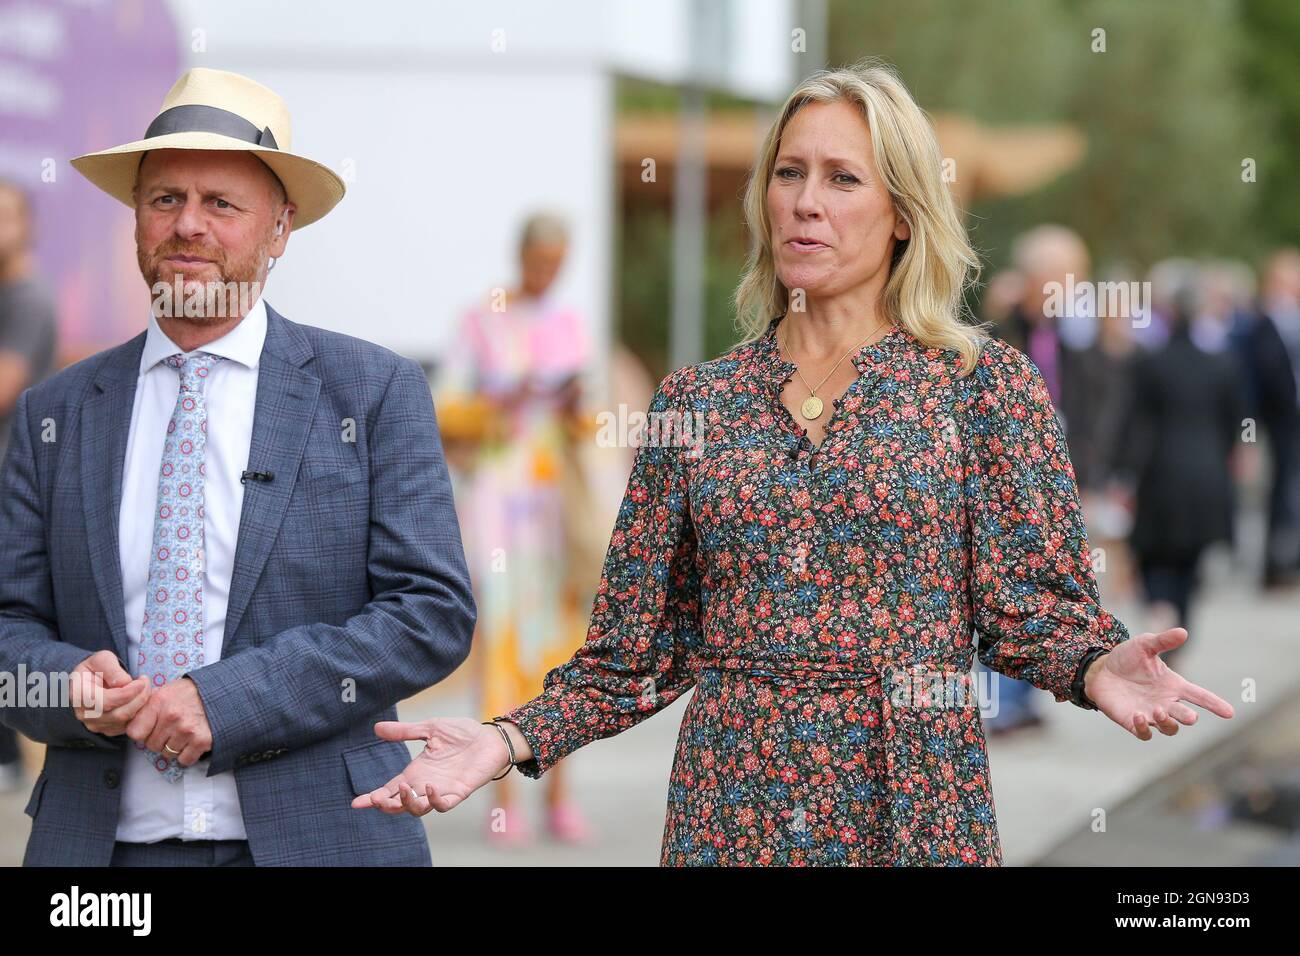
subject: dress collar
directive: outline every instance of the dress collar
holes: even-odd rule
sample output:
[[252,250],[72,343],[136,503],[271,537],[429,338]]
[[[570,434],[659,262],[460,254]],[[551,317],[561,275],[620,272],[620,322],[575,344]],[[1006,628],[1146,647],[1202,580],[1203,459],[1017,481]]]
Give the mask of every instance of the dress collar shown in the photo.
[[[795,373],[797,365],[784,359],[777,338],[777,328],[785,316],[781,315],[772,319],[766,331],[755,343],[755,359],[765,380],[777,395]],[[873,343],[864,346],[851,358],[861,376],[874,367],[886,364],[903,349],[907,343],[914,341],[914,337],[902,326],[895,325],[890,331]]]

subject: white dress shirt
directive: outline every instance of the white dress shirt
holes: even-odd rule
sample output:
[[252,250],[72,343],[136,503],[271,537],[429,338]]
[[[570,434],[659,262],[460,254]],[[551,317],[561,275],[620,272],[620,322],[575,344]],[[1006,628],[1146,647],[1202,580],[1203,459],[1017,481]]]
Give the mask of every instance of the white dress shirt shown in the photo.
[[[248,467],[260,358],[267,330],[266,308],[261,298],[233,330],[199,350],[226,358],[212,367],[205,384],[208,418],[205,464],[203,608],[205,662],[211,664],[220,659],[243,497],[241,474]],[[151,314],[141,360],[125,458],[119,519],[119,544],[130,668],[137,655],[144,616],[159,475],[165,435],[179,392],[179,374],[162,360],[181,351],[165,334]],[[170,838],[223,840],[246,839],[233,771],[207,777],[207,758],[186,769],[182,778],[172,783],[156,770],[149,755],[128,739],[117,835],[118,841],[144,843]]]

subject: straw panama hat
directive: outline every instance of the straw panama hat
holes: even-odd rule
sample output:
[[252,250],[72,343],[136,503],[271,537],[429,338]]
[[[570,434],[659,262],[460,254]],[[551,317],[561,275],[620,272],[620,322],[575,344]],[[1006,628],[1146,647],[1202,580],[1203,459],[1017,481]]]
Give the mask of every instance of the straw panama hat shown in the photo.
[[134,208],[132,193],[143,152],[163,148],[252,152],[279,177],[290,201],[297,206],[292,228],[296,230],[324,217],[341,199],[346,189],[343,180],[325,165],[289,152],[291,141],[289,112],[283,100],[273,91],[240,74],[206,68],[193,68],[184,73],[168,92],[159,111],[140,140],[78,157],[70,162],[89,181],[118,200]]

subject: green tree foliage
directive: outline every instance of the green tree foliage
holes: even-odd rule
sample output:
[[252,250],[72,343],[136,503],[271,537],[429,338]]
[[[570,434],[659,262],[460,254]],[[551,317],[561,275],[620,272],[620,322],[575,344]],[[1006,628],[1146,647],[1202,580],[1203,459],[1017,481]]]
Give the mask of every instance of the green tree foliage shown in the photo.
[[1300,5],[1293,0],[1252,0],[1241,4],[1241,18],[1246,37],[1242,71],[1249,94],[1265,115],[1265,121],[1253,131],[1249,146],[1256,151],[1259,164],[1258,200],[1253,219],[1263,239],[1277,243],[1300,244],[1300,178],[1296,173],[1296,161],[1300,154]]
[[[1261,96],[1248,91],[1240,65],[1252,55],[1242,4],[1228,0],[1081,0],[909,0],[905,3],[860,3],[832,0],[831,63],[846,63],[870,52],[892,62],[929,113],[959,112],[991,126],[1003,123],[1069,122],[1087,137],[1088,153],[1080,166],[1033,195],[980,202],[971,211],[975,243],[993,267],[1004,263],[1011,237],[1044,220],[1061,222],[1081,232],[1098,262],[1123,261],[1140,268],[1169,255],[1242,255],[1276,239],[1274,229],[1258,230],[1259,184],[1242,182],[1242,160],[1265,153],[1272,133],[1261,124]],[[1287,52],[1297,49],[1295,24],[1291,22]]]
[[[624,221],[619,249],[619,338],[642,360],[657,379],[669,371],[667,354],[671,303],[672,227],[668,209],[656,206],[632,206]],[[745,237],[740,225],[741,213],[739,201],[721,205],[710,217],[706,247],[705,322],[705,358],[715,357],[731,348],[737,340],[732,298],[745,258]]]

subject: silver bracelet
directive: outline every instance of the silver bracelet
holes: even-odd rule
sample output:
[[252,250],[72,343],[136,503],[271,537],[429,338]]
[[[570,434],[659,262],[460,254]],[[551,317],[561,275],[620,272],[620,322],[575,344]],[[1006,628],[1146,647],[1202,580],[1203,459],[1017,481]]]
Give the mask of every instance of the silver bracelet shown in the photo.
[[484,721],[483,724],[495,727],[497,729],[506,745],[509,757],[509,766],[499,775],[491,780],[499,780],[507,776],[516,765],[516,758],[513,745],[504,729],[498,721]]

